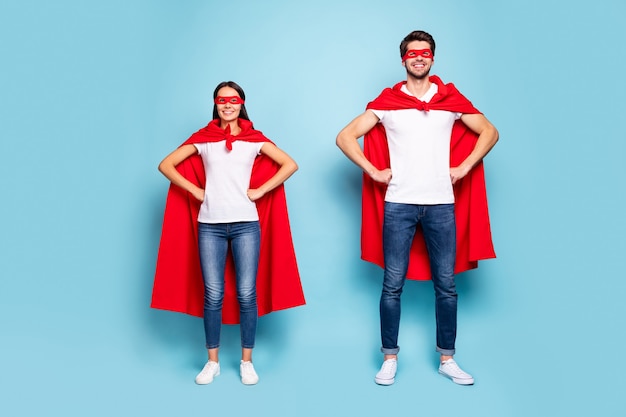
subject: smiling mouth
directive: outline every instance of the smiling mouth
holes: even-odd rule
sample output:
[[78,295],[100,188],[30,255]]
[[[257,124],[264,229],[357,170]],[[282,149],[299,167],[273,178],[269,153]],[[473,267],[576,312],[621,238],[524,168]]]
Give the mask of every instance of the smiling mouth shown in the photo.
[[425,70],[428,67],[424,64],[414,64],[410,66],[417,71]]

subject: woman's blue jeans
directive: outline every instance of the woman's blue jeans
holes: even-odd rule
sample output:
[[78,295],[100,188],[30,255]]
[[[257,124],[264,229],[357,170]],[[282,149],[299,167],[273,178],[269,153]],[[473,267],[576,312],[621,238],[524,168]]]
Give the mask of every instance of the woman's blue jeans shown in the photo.
[[454,355],[457,323],[457,296],[454,277],[454,270],[456,254],[456,231],[454,209],[454,204],[430,205],[417,205],[386,202],[384,210],[383,239],[384,260],[385,264],[383,287],[380,304],[382,352],[386,354],[397,354],[399,350],[398,338],[401,308],[401,296],[407,273],[410,249],[418,224],[422,227],[429,258],[435,295],[437,338],[437,351],[444,355]]
[[204,299],[204,323],[207,349],[219,348],[220,342],[220,336],[222,320],[222,308],[224,293],[225,268],[229,244],[234,262],[236,277],[237,296],[240,310],[240,319],[241,343],[243,348],[254,348],[258,316],[256,292],[256,280],[260,249],[260,228],[258,220],[250,222],[242,222],[215,224],[199,223],[199,231],[198,235],[200,259],[205,288]]

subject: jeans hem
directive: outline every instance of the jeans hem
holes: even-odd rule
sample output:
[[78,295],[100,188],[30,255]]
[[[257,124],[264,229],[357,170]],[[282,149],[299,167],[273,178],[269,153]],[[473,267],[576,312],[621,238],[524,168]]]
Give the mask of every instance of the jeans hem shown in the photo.
[[443,349],[439,347],[437,347],[436,350],[438,352],[442,355],[445,356],[453,356],[455,353],[455,349]]
[[386,355],[397,355],[400,349],[399,347],[395,348],[387,348],[381,347],[381,352]]

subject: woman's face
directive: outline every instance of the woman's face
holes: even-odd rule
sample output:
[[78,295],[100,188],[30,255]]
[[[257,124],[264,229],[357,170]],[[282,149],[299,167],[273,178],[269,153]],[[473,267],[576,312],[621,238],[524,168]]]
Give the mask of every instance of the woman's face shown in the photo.
[[240,97],[237,91],[230,87],[226,86],[219,89],[217,94],[217,98],[227,98],[224,100],[216,100],[216,106],[219,118],[224,122],[229,122],[237,120],[239,116],[241,110],[242,104],[238,104],[231,102],[236,100],[232,100],[232,97]]

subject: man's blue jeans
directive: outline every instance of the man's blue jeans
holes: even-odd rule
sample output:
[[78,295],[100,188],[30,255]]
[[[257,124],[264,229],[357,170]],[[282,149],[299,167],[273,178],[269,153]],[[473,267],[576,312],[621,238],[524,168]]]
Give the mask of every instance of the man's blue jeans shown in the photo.
[[398,338],[401,309],[401,296],[407,273],[410,249],[418,224],[422,227],[429,258],[436,300],[437,351],[444,355],[454,355],[457,323],[457,296],[454,278],[454,270],[456,254],[456,231],[454,209],[454,204],[432,205],[419,205],[385,202],[383,232],[383,248],[385,265],[383,287],[380,304],[382,352],[386,354],[397,354],[399,350]]
[[199,229],[198,238],[201,267],[205,286],[204,301],[204,323],[207,349],[219,348],[220,342],[220,337],[222,317],[222,308],[224,293],[225,266],[227,257],[229,242],[231,249],[235,267],[237,294],[240,310],[240,319],[241,343],[243,348],[254,348],[258,316],[256,292],[256,280],[260,249],[260,228],[259,221],[216,224],[199,223]]

